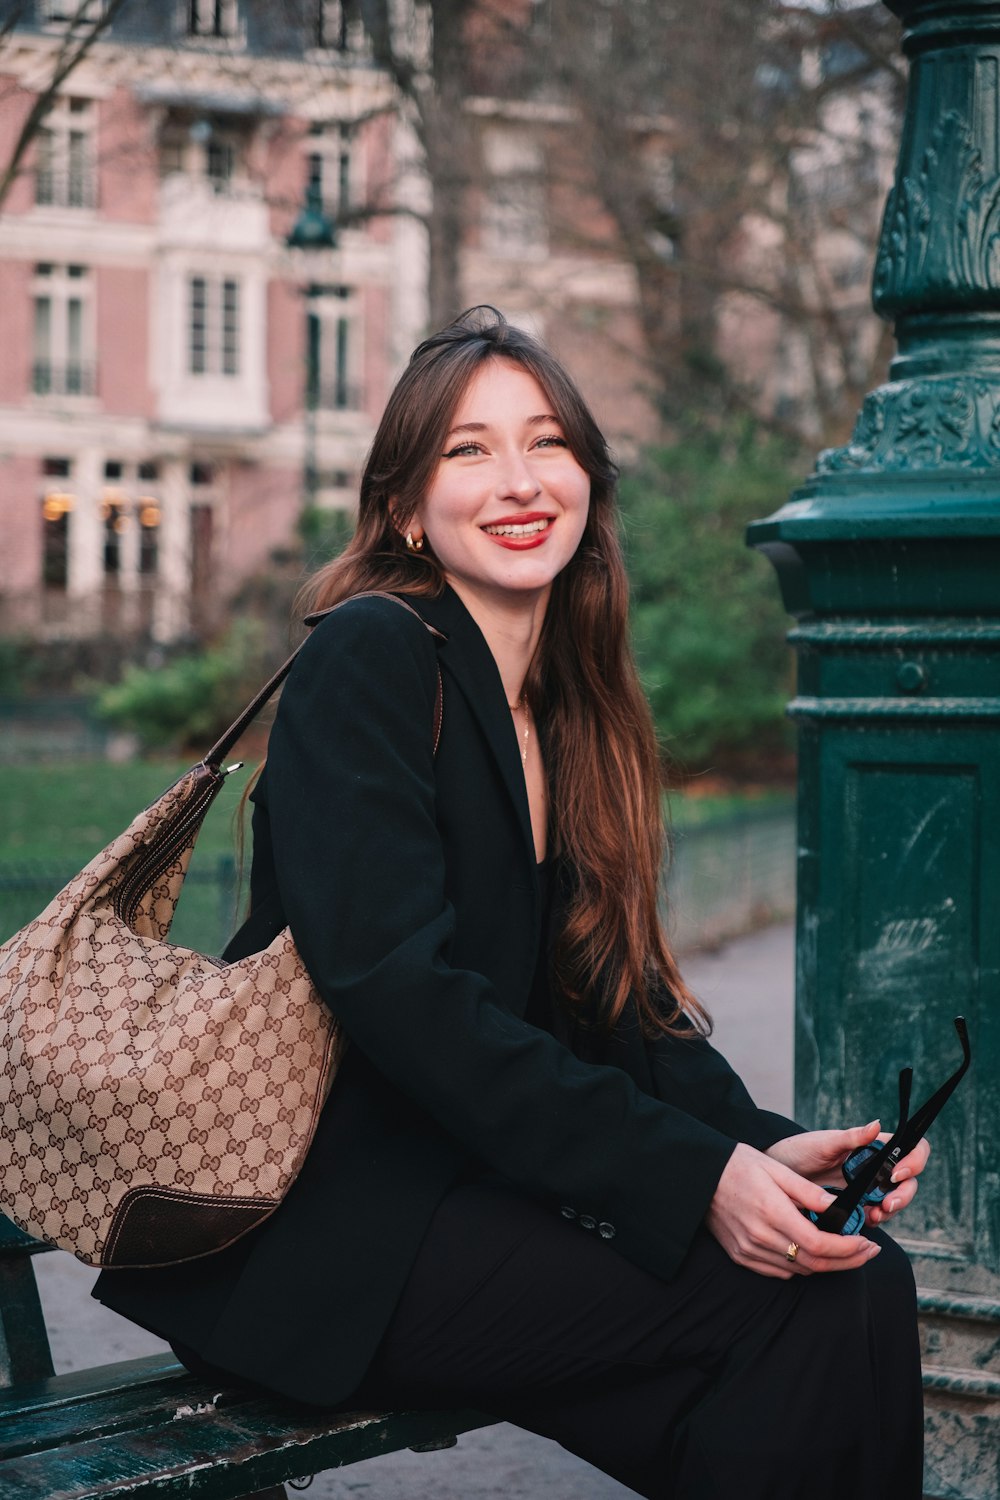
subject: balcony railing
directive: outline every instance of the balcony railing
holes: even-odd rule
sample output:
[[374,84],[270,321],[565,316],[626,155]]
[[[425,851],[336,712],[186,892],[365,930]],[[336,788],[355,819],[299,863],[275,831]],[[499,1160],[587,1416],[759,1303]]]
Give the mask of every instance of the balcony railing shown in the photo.
[[324,411],[363,411],[363,387],[339,380],[320,381],[317,393],[317,408]]
[[59,171],[40,167],[35,173],[35,200],[37,205],[89,209],[96,207],[96,180],[94,174],[88,171]]
[[78,396],[93,396],[96,390],[96,369],[94,361],[72,360],[65,361],[35,360],[32,367],[32,390],[37,395]]

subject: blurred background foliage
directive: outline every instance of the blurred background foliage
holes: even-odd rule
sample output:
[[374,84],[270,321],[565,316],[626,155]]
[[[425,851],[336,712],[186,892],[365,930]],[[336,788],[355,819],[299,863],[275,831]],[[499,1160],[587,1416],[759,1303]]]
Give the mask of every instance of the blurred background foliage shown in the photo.
[[725,431],[691,431],[672,445],[648,450],[622,477],[621,492],[626,552],[632,588],[634,641],[640,669],[661,740],[675,769],[683,773],[711,767],[766,779],[787,770],[791,737],[783,714],[792,686],[792,660],[784,638],[788,623],[767,563],[743,544],[746,523],[767,511],[801,472],[801,457],[779,439],[757,432],[751,423],[740,423]]

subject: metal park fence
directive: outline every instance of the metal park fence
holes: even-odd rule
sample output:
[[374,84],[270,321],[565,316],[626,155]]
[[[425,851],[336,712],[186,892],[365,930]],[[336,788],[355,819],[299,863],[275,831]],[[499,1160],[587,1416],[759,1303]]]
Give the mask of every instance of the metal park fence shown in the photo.
[[[727,939],[793,914],[795,885],[795,827],[793,811],[783,808],[754,812],[677,831],[668,882],[667,921],[676,949],[682,953],[713,947]],[[218,954],[236,927],[238,894],[234,860],[229,856],[202,859],[196,849],[180,901],[170,939],[187,947]],[[75,871],[49,864],[0,862],[0,942],[37,915]]]
[[728,819],[675,830],[673,858],[668,872],[666,925],[679,954],[714,948],[729,939],[795,914],[796,828],[794,808],[780,807],[746,811]]
[[91,699],[64,697],[55,698],[23,699],[0,699],[0,765],[27,764],[40,761],[51,762],[105,757],[109,740],[108,727],[94,716]]
[[[222,950],[237,925],[237,906],[238,896],[235,860],[229,855],[200,860],[197,850],[185,881],[169,939],[182,946],[211,954]],[[76,872],[50,864],[0,861],[0,943],[36,917]]]

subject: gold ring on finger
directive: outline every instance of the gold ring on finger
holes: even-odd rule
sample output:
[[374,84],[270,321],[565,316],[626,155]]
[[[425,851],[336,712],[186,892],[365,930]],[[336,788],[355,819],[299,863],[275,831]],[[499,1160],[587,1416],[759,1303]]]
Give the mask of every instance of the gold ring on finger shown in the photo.
[[800,1248],[796,1242],[792,1241],[788,1244],[785,1254],[788,1262],[795,1262],[798,1255]]

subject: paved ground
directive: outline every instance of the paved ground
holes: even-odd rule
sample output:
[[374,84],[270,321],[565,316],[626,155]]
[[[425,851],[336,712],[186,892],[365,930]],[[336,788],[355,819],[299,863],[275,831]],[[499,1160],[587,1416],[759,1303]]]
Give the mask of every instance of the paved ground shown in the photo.
[[[624,1500],[632,1493],[547,1441],[505,1424],[462,1437],[457,1449],[437,1454],[389,1455],[343,1471],[318,1477],[308,1491],[309,1500],[340,1500],[367,1492],[381,1500],[410,1500],[422,1494],[438,1500],[535,1500]],[[781,925],[727,945],[714,954],[688,959],[685,977],[716,1018],[715,1041],[744,1078],[758,1104],[789,1114],[792,1096],[793,937],[790,925]],[[146,1354],[165,1347],[154,1338],[100,1306],[88,1295],[96,1274],[67,1255],[56,1253],[35,1260],[57,1371],[62,1372]]]

